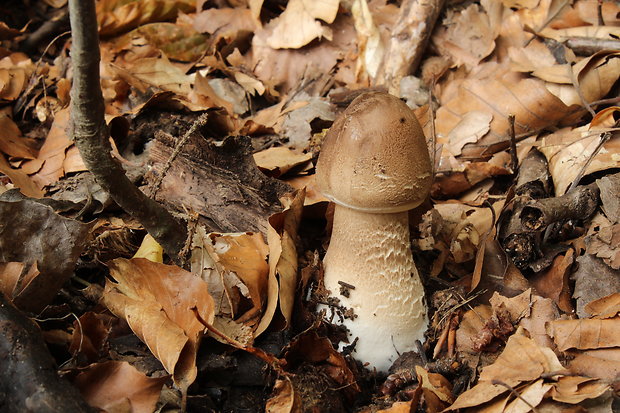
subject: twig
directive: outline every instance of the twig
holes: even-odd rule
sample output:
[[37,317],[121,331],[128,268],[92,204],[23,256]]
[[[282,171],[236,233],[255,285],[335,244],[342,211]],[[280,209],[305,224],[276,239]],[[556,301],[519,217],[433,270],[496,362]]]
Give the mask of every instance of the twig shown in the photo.
[[508,116],[509,126],[510,149],[511,161],[511,168],[513,172],[513,176],[518,174],[518,162],[516,142],[515,129],[515,115],[511,114]]

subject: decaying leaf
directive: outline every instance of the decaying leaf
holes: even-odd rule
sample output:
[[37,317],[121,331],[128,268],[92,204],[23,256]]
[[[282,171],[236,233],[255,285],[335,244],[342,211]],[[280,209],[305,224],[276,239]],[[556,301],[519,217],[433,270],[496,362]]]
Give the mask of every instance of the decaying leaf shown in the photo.
[[620,347],[620,337],[617,333],[620,328],[620,317],[616,317],[611,319],[589,319],[567,320],[557,320],[551,321],[548,325],[548,333],[554,340],[560,351],[564,351],[571,348],[582,349],[594,349],[616,347]]
[[91,365],[74,379],[74,383],[88,403],[92,406],[108,412],[120,412],[149,413],[153,412],[157,403],[161,389],[168,376],[164,376],[156,378],[148,377],[126,362],[108,361],[103,363]]
[[278,303],[281,312],[287,323],[290,323],[297,289],[297,277],[298,261],[295,240],[297,236],[297,231],[303,210],[305,194],[305,189],[295,191],[288,207],[281,213],[270,216],[268,232],[269,256],[269,278],[267,307],[256,331],[256,337],[268,327],[274,316]]
[[180,388],[185,391],[196,378],[197,370],[195,363],[196,355],[204,327],[194,311],[207,323],[214,323],[214,303],[205,282],[195,275],[176,267],[152,262],[145,259],[139,258],[130,260],[124,259],[117,259],[108,263],[111,275],[116,281],[107,280],[103,301],[107,308],[119,317],[125,319],[134,332],[149,348],[154,356],[158,358]]
[[332,23],[336,16],[340,0],[322,0],[318,1],[306,0],[291,0],[288,3],[285,11],[271,23],[273,26],[273,31],[267,40],[268,45],[274,49],[287,48],[300,48],[316,38],[320,38],[324,37],[331,40],[332,36],[331,29],[325,27],[316,19],[320,19],[327,23]]

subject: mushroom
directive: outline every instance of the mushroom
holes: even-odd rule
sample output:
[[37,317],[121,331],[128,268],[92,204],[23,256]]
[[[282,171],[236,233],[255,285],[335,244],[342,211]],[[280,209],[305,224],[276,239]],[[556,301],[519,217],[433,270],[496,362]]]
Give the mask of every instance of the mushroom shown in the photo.
[[410,248],[408,212],[424,201],[429,192],[432,179],[431,165],[423,131],[416,117],[404,102],[388,93],[370,92],[358,96],[337,118],[325,136],[316,169],[316,181],[322,194],[335,204],[331,239],[324,261],[324,286],[338,298],[342,306],[353,310],[354,316],[342,319],[342,324],[348,328],[352,339],[358,338],[355,349],[354,357],[385,373],[400,353],[415,350],[415,340],[422,339],[428,323],[423,289]]

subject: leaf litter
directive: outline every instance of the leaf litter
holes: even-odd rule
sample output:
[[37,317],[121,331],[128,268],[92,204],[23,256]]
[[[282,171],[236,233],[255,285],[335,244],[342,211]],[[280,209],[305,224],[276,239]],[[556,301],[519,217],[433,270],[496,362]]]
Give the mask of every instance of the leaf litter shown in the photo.
[[[0,25],[0,169],[1,173],[0,290],[22,310],[42,318],[78,312],[77,321],[42,326],[59,362],[90,405],[106,411],[152,411],[184,405],[174,388],[187,396],[187,410],[230,411],[246,407],[243,400],[254,400],[253,411],[443,411],[456,410],[500,412],[557,411],[574,408],[610,411],[617,405],[620,343],[618,339],[618,178],[613,174],[618,168],[618,6],[614,2],[486,1],[444,4],[427,47],[404,75],[394,70],[402,41],[414,50],[414,39],[391,36],[415,1],[389,2],[380,0],[260,1],[98,0],[97,7],[102,54],[102,85],[115,155],[138,185],[187,221],[192,233],[185,265],[164,264],[161,248],[147,239],[133,259],[144,231],[99,194],[70,138],[68,38],[40,43],[25,54],[17,46],[34,34],[20,13]],[[385,377],[363,369],[338,342],[346,336],[314,315],[314,306],[323,303],[321,262],[332,212],[312,181],[324,131],[354,96],[367,89],[388,90],[409,102],[420,119],[436,161],[432,198],[423,209],[412,212],[416,260],[435,314],[419,359],[406,354],[391,369],[389,396],[378,391]],[[540,199],[515,187],[533,147],[543,156],[552,187],[541,199],[551,199],[596,181],[596,209],[591,216],[545,224],[544,229],[528,230],[521,210]],[[526,236],[531,253],[515,263],[505,235]],[[209,117],[192,135],[176,160],[171,157],[176,143],[203,112]],[[44,2],[45,12],[67,7]],[[161,187],[152,190],[161,173]]]

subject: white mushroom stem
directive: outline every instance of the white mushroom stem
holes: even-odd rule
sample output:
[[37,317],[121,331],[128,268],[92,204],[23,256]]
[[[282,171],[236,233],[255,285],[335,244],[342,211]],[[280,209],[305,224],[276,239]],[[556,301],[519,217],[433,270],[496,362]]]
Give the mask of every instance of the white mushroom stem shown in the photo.
[[[324,282],[331,295],[340,299],[341,306],[352,309],[357,317],[353,320],[347,319],[342,323],[349,329],[351,341],[359,337],[353,356],[385,373],[401,352],[416,350],[415,340],[422,340],[427,327],[427,321],[423,287],[414,263],[410,247],[407,211],[396,213],[367,213],[336,205],[331,240],[324,261]],[[349,290],[349,297],[342,296],[339,281],[356,287]]]

